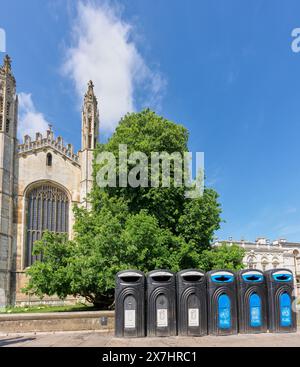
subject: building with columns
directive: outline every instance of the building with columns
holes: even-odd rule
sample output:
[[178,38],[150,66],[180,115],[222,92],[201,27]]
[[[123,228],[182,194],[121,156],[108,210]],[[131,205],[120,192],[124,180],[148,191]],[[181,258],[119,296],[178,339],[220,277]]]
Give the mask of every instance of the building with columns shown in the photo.
[[25,269],[37,259],[32,254],[33,242],[40,239],[45,229],[53,232],[66,233],[71,237],[74,219],[72,209],[74,203],[88,207],[87,195],[92,188],[92,165],[93,151],[98,140],[99,128],[99,115],[97,101],[95,96],[92,82],[90,81],[83,101],[81,131],[81,150],[75,153],[72,144],[65,145],[62,136],[55,137],[50,125],[44,137],[39,131],[35,137],[24,136],[23,142],[18,142],[17,138],[18,118],[18,99],[16,91],[16,82],[12,71],[10,58],[6,56],[3,64],[0,68],[0,307],[9,304],[20,304],[28,301],[28,297],[21,292],[21,288],[25,286]]
[[295,286],[297,290],[297,295],[300,295],[300,243],[293,242],[289,242],[285,239],[282,239],[271,241],[265,238],[257,238],[255,242],[253,242],[242,240],[234,240],[230,237],[229,240],[215,242],[213,246],[219,246],[223,244],[231,245],[236,244],[245,249],[245,255],[243,259],[243,262],[246,268],[257,269],[264,271],[274,268],[286,268],[292,271],[294,276]]

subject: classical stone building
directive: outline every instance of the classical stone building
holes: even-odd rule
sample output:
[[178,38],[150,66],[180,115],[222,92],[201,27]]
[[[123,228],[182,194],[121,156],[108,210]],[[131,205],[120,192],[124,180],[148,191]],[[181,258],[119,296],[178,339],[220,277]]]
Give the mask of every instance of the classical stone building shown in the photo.
[[99,124],[99,117],[96,98],[94,94],[93,84],[90,80],[83,102],[81,134],[82,140],[80,152],[74,152],[72,144],[65,145],[61,136],[55,137],[50,126],[45,136],[38,132],[35,137],[25,136],[23,142],[19,143],[17,139],[18,117],[18,98],[16,92],[16,83],[11,67],[11,60],[7,55],[4,60],[4,64],[0,69],[0,307],[6,304],[16,304],[28,301],[27,297],[20,291],[25,282],[25,269],[37,259],[32,254],[32,248],[34,241],[39,240],[45,230],[64,233],[72,236],[73,217],[72,208],[74,202],[88,207],[86,197],[91,188],[92,182],[92,164],[93,150],[98,140]]
[[218,246],[223,243],[229,245],[236,244],[245,249],[245,255],[243,261],[244,265],[248,268],[257,269],[265,271],[274,268],[288,268],[294,273],[295,286],[297,290],[297,294],[300,295],[300,243],[293,242],[289,242],[285,239],[281,239],[273,241],[272,242],[264,238],[257,238],[255,242],[251,242],[243,240],[239,240],[237,241],[230,238],[229,240],[215,242],[214,246]]

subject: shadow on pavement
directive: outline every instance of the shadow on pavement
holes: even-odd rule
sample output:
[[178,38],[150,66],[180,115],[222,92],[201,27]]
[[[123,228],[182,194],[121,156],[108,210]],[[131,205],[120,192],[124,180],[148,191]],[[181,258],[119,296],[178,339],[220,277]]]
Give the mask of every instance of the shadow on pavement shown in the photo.
[[22,343],[28,341],[36,340],[36,338],[32,337],[26,337],[28,338],[20,337],[16,337],[14,338],[10,338],[2,340],[0,340],[0,347],[4,347],[8,345],[13,344]]

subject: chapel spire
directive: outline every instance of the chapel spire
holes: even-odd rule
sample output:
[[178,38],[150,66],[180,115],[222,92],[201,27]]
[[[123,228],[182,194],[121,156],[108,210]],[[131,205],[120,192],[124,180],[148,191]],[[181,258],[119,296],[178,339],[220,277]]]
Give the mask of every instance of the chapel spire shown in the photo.
[[83,106],[82,111],[82,150],[89,149],[95,149],[96,145],[98,141],[99,129],[99,119],[98,104],[97,99],[94,92],[94,85],[91,79],[88,83],[88,88],[86,93],[85,93]]

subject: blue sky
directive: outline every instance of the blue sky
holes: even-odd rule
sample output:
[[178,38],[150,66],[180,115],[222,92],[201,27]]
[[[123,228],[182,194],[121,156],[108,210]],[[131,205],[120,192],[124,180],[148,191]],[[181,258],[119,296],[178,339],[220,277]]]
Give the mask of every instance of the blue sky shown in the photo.
[[207,183],[218,191],[223,210],[222,218],[226,221],[217,235],[221,239],[231,236],[236,239],[243,237],[250,240],[262,236],[272,239],[283,237],[293,241],[300,241],[300,55],[291,51],[292,30],[300,26],[300,1],[220,0],[129,0],[120,2],[86,1],[80,3],[64,0],[43,1],[37,0],[1,0],[0,27],[5,29],[7,38],[7,52],[12,56],[18,91],[21,95],[20,133],[46,127],[47,122],[52,122],[56,134],[80,148],[80,111],[81,97],[89,78],[93,78],[100,105],[101,139],[105,140],[115,127],[119,116],[125,111],[149,106],[171,120],[185,125],[190,131],[189,147],[192,152],[204,151]]

